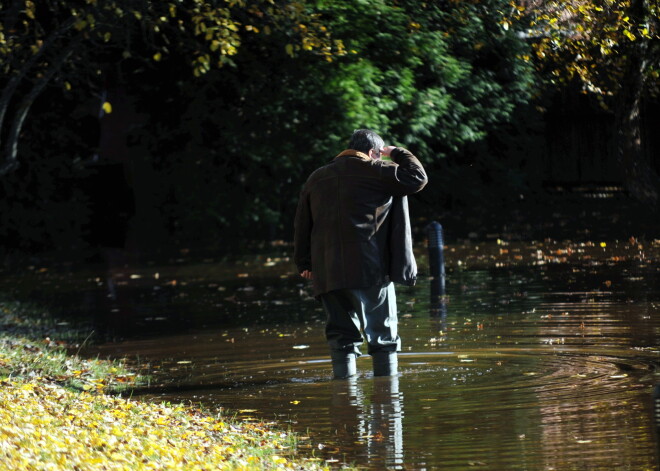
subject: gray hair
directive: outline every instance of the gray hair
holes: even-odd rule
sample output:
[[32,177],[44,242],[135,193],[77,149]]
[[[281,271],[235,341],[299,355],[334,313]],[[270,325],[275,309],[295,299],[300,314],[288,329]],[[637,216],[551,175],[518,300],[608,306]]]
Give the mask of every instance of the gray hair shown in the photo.
[[383,140],[376,132],[366,129],[359,129],[354,131],[347,148],[352,149],[368,154],[370,149],[374,149],[378,152],[385,145]]

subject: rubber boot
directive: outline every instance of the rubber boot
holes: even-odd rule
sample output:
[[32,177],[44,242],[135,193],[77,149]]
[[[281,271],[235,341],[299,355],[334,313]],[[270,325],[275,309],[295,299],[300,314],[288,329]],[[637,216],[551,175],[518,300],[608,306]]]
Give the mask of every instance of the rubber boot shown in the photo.
[[373,368],[374,376],[393,376],[398,374],[398,367],[397,352],[383,351],[385,352],[376,352],[372,354]]
[[333,351],[331,354],[333,373],[334,379],[344,379],[356,375],[357,371],[356,364],[356,354],[351,352]]

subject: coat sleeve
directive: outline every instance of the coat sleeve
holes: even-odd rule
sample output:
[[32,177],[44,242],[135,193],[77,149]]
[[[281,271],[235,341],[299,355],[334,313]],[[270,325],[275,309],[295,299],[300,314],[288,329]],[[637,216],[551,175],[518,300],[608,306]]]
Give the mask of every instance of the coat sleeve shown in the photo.
[[392,151],[391,156],[392,160],[399,165],[384,167],[386,183],[391,193],[396,196],[403,196],[415,193],[424,188],[428,181],[426,173],[420,161],[409,151],[400,147],[398,147]]
[[412,286],[416,283],[417,275],[417,267],[413,249],[411,227],[409,213],[407,196],[401,197],[393,197],[390,212],[391,218],[388,237],[388,243],[390,258],[389,274],[391,281],[407,285]]
[[294,224],[294,262],[298,269],[298,273],[302,273],[303,271],[312,269],[311,262],[311,232],[313,223],[312,218],[309,200],[309,193],[303,187],[298,204]]

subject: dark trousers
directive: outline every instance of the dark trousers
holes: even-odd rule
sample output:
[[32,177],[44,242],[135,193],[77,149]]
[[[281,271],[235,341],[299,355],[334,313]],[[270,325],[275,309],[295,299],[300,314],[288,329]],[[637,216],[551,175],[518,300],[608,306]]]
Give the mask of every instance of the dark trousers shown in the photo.
[[366,338],[368,346],[368,354],[373,354],[379,352],[395,352],[400,350],[400,339],[397,328],[398,324],[395,291],[392,282],[385,285],[358,289],[341,289],[319,295],[327,315],[326,336],[331,352],[336,353],[342,352],[346,354],[353,353],[360,357],[360,346]]

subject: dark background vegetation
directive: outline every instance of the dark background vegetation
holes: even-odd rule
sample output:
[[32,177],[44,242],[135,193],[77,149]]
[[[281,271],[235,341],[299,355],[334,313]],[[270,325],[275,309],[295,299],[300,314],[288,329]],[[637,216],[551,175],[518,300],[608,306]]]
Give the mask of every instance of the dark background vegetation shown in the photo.
[[[187,49],[172,45],[161,60],[149,60],[152,52],[139,46],[139,26],[124,25],[136,48],[128,58],[120,42],[80,54],[86,63],[62,67],[33,103],[18,142],[19,167],[0,176],[0,255],[7,260],[27,254],[50,253],[92,257],[100,247],[127,249],[133,254],[201,247],[223,253],[248,249],[256,244],[292,239],[292,220],[299,190],[309,173],[341,151],[354,128],[369,127],[383,135],[387,143],[405,146],[417,154],[429,172],[430,185],[410,203],[419,238],[427,221],[435,219],[442,222],[449,238],[541,238],[658,237],[657,200],[632,197],[615,138],[618,132],[612,98],[589,94],[578,80],[555,81],[549,67],[535,63],[524,24],[502,26],[511,4],[501,1],[455,2],[371,1],[305,2],[345,50],[330,57],[313,49],[291,52],[290,45],[297,40],[290,28],[273,28],[270,34],[241,33],[241,45],[230,61],[199,76],[193,73]],[[659,99],[650,87],[643,91],[641,105],[642,157],[660,173]],[[1,77],[5,86],[16,70],[6,66]],[[104,101],[113,105],[111,114],[101,111]],[[3,21],[7,24],[10,10],[3,8]],[[30,82],[18,91],[28,93]]]

